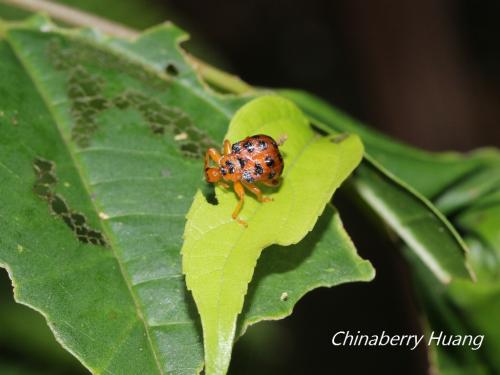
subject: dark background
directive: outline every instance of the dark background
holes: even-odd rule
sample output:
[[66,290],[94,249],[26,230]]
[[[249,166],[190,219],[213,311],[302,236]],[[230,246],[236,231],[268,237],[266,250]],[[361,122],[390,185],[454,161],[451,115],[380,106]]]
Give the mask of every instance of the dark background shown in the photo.
[[[485,145],[500,146],[500,16],[500,1],[348,1],[274,1],[256,0],[250,1],[148,0],[141,3],[153,11],[147,16],[152,20],[171,19],[193,35],[187,46],[194,54],[259,86],[300,88],[315,93],[334,105],[383,132],[418,147],[439,151],[451,149],[465,151]],[[308,294],[298,303],[292,316],[281,321],[260,324],[253,328],[236,344],[230,372],[234,374],[282,374],[343,373],[427,374],[429,367],[424,346],[413,352],[402,348],[366,348],[332,347],[330,338],[338,330],[362,331],[367,334],[378,334],[384,330],[389,334],[421,334],[419,311],[410,282],[410,273],[398,251],[382,232],[363,220],[356,207],[349,206],[341,191],[335,202],[361,255],[372,262],[378,272],[374,282],[349,284],[329,289],[318,289]],[[124,14],[136,12],[132,2],[122,1],[118,10],[109,14],[95,2],[62,1],[76,5],[137,28],[147,23]],[[0,336],[0,358],[22,361],[26,354],[21,346],[4,348]],[[50,371],[50,356],[33,358],[30,368]],[[76,373],[71,363],[64,367],[57,367],[61,372]],[[7,287],[1,295],[11,297]]]
[[409,1],[330,1],[326,0],[292,1],[221,1],[171,0],[166,2],[176,13],[182,26],[194,34],[194,42],[203,42],[220,56],[219,62],[251,84],[264,86],[301,88],[319,95],[336,106],[379,129],[411,144],[430,150],[469,150],[479,146],[500,144],[500,46],[500,1],[439,1],[431,0]]

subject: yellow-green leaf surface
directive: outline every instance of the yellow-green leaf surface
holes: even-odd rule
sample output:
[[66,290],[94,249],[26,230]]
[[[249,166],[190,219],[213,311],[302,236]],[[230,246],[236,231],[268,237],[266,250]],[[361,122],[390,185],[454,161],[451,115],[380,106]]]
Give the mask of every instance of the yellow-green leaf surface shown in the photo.
[[299,242],[312,228],[335,190],[360,162],[364,150],[358,137],[354,135],[337,135],[321,137],[314,133],[305,117],[292,102],[277,96],[263,96],[247,104],[238,111],[231,122],[227,137],[233,143],[249,135],[264,133],[276,138],[286,134],[287,140],[281,148],[285,164],[282,183],[279,189],[265,191],[273,198],[272,202],[262,204],[247,196],[240,217],[248,222],[247,229],[231,219],[231,213],[237,202],[235,194],[230,190],[216,189],[217,205],[209,204],[199,190],[188,214],[182,251],[183,257],[183,266],[188,288],[192,291],[202,322],[204,337],[205,360],[207,374],[224,374],[227,370],[234,338],[237,316],[242,310],[245,294],[261,251],[272,244],[287,245]]

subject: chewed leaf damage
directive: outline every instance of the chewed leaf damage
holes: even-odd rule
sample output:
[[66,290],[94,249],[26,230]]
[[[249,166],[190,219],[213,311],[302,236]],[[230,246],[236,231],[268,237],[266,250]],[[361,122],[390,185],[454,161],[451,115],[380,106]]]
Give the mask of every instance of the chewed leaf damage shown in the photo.
[[126,109],[131,108],[137,110],[143,117],[153,134],[158,135],[169,134],[175,141],[176,145],[184,156],[194,158],[202,158],[207,147],[214,147],[215,143],[205,132],[197,127],[188,114],[180,108],[173,106],[168,106],[136,90],[129,89],[109,98],[105,97],[106,82],[103,78],[90,72],[83,64],[88,62],[106,69],[120,70],[123,74],[127,74],[148,86],[161,90],[168,90],[168,82],[164,82],[153,74],[130,62],[123,62],[118,56],[92,47],[84,43],[80,43],[77,47],[63,47],[60,40],[55,39],[48,45],[47,54],[54,68],[67,74],[66,90],[71,104],[71,112],[74,122],[71,132],[72,139],[79,147],[84,148],[90,146],[93,134],[99,129],[98,114],[110,108]]
[[33,166],[36,178],[33,190],[36,195],[47,202],[52,213],[64,221],[67,226],[71,229],[79,241],[86,244],[91,244],[108,247],[108,245],[104,236],[101,232],[90,228],[84,215],[69,208],[63,197],[55,192],[55,187],[57,183],[57,178],[55,172],[55,166],[53,162],[37,157],[33,162]]

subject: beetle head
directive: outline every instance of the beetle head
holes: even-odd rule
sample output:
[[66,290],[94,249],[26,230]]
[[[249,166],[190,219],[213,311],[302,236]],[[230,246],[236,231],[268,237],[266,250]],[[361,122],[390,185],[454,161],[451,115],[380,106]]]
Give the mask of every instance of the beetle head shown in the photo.
[[206,168],[205,171],[205,175],[206,181],[210,183],[214,183],[218,181],[222,178],[222,175],[219,169],[220,168],[216,168],[210,167],[212,168]]

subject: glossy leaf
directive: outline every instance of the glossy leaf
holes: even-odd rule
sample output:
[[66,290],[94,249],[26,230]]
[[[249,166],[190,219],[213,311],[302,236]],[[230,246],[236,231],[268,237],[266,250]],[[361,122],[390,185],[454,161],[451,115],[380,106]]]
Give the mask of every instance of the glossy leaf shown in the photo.
[[188,287],[192,292],[201,317],[204,335],[205,360],[207,374],[222,374],[227,371],[236,328],[237,315],[241,312],[247,288],[262,250],[272,244],[289,245],[299,242],[312,228],[335,190],[360,162],[363,149],[358,137],[351,135],[336,135],[322,138],[314,134],[303,114],[289,101],[277,96],[264,96],[249,103],[240,109],[231,122],[227,137],[232,143],[254,134],[267,134],[277,139],[284,133],[288,140],[280,148],[284,155],[283,181],[278,191],[268,192],[274,200],[265,204],[247,198],[240,217],[249,223],[246,228],[232,219],[231,214],[237,201],[234,192],[216,188],[217,205],[210,204],[199,190],[188,215],[182,252],[183,256],[183,269]]

